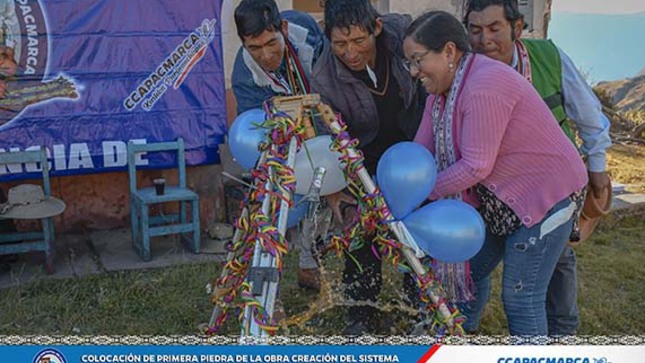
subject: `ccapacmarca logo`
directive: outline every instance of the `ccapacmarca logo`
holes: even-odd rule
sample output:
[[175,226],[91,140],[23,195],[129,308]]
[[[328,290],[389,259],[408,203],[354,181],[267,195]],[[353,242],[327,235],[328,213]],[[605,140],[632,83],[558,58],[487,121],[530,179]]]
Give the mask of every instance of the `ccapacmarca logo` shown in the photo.
[[47,349],[43,350],[36,355],[32,363],[67,363],[62,353],[57,350],[52,348]]
[[204,56],[210,43],[214,40],[216,29],[216,19],[204,19],[201,25],[184,38],[176,47],[157,67],[148,77],[137,86],[123,102],[123,105],[126,110],[131,111],[140,104],[142,109],[150,111],[155,104],[171,87],[175,90],[179,88],[186,78],[192,69]]
[[49,37],[46,15],[40,0],[0,0],[0,126],[8,123],[14,119],[24,110],[30,106],[55,99],[78,99],[77,84],[63,73],[52,78],[48,75]]

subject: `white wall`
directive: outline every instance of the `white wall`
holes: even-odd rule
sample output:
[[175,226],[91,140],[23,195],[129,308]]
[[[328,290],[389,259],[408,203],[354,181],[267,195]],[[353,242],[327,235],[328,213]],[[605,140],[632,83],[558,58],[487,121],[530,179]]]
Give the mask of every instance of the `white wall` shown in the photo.
[[389,0],[390,5],[389,12],[408,13],[415,17],[420,15],[429,10],[441,10],[449,12],[461,19],[462,14],[461,11],[463,0],[419,0],[415,1],[405,0]]
[[[465,0],[419,0],[415,1],[407,0],[389,0],[389,12],[411,13],[415,17],[429,10],[443,10],[449,12],[462,19],[465,12],[464,8],[465,4]],[[540,38],[544,37],[544,17],[545,13],[550,7],[551,0],[526,0],[520,2],[521,11],[525,8],[533,8],[533,14],[527,14],[533,25],[533,29],[530,29],[525,32],[525,36]],[[523,6],[525,2],[529,4]]]

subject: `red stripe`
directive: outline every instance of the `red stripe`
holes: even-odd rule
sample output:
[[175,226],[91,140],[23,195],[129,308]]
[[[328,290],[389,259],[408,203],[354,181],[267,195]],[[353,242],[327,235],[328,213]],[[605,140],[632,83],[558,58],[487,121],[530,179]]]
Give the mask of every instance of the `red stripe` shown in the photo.
[[308,83],[307,77],[305,77],[305,73],[303,69],[300,61],[297,55],[290,42],[288,41],[286,42],[288,49],[288,50],[296,66],[297,70],[304,85],[305,90],[300,90],[304,93],[302,94],[306,94],[310,93],[310,87]]
[[440,347],[442,345],[438,344],[435,344],[437,345],[433,345],[417,362],[418,363],[425,363],[429,361],[430,359],[436,352]]
[[203,48],[196,53],[188,64],[185,69],[180,76],[175,82],[173,86],[174,89],[176,89],[183,83],[184,79],[188,73],[192,68],[204,55],[206,50],[206,46],[203,47]]

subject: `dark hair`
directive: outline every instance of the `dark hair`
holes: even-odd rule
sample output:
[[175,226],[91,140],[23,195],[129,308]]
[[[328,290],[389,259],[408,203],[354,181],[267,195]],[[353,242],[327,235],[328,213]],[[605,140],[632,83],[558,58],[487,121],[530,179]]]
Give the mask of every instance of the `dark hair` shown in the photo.
[[370,34],[374,33],[376,21],[380,16],[369,0],[326,0],[324,4],[324,10],[325,32],[327,38],[330,38],[331,31],[335,28],[340,29],[348,29],[352,26],[356,26],[365,30]]
[[280,31],[282,20],[277,6],[274,0],[242,0],[235,10],[234,15],[238,35],[243,42],[245,37],[254,37],[259,35],[266,31]]
[[518,0],[468,0],[465,15],[463,21],[464,25],[468,26],[468,19],[469,15],[472,11],[479,12],[485,9],[490,6],[500,6],[504,9],[504,13],[505,17],[510,23],[513,28],[517,20],[524,19],[524,16],[519,10]]
[[453,42],[459,51],[470,51],[470,46],[466,32],[463,26],[456,17],[444,11],[430,11],[415,19],[408,28],[405,33],[405,37],[410,37],[416,42],[435,52],[441,52],[448,42]]

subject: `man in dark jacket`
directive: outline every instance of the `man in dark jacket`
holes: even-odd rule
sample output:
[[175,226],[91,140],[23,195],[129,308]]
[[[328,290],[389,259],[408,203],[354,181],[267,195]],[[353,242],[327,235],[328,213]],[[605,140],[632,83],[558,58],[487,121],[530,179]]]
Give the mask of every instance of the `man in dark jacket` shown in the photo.
[[[234,15],[237,31],[242,43],[235,60],[232,76],[232,87],[236,98],[238,114],[253,108],[261,108],[264,101],[276,96],[302,95],[310,92],[309,80],[314,62],[322,50],[325,41],[322,31],[314,19],[307,14],[295,11],[287,11],[280,13],[274,0],[244,0],[236,7]],[[299,239],[300,247],[298,281],[301,287],[320,291],[320,272],[311,251],[311,241],[303,236],[296,236],[296,233],[290,233],[291,238]]]
[[260,108],[263,102],[274,96],[303,94],[309,92],[309,79],[313,65],[322,50],[324,43],[324,37],[320,28],[314,19],[306,13],[295,11],[285,11],[280,13],[274,0],[244,0],[236,7],[234,15],[237,31],[242,43],[235,60],[232,76],[232,86],[238,106],[238,114],[253,108]]
[[[315,65],[312,76],[312,92],[320,94],[323,102],[329,104],[336,112],[340,112],[351,136],[359,139],[359,147],[365,158],[364,166],[371,175],[375,175],[378,160],[387,148],[398,142],[412,140],[416,132],[423,112],[426,94],[404,68],[402,45],[404,31],[411,21],[410,17],[392,13],[381,17],[368,0],[327,0],[325,4],[325,33],[330,41]],[[351,252],[359,262],[363,271],[350,259],[346,259],[343,281],[347,285],[346,294],[351,300],[375,302],[382,284],[381,263],[372,253],[370,242]],[[358,335],[378,329],[374,320],[375,311],[371,306],[362,305],[349,307],[349,325],[345,332],[349,335]],[[340,202],[357,203],[350,196],[341,192],[327,199],[337,219],[343,221],[343,216],[340,210]]]

